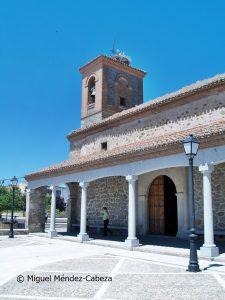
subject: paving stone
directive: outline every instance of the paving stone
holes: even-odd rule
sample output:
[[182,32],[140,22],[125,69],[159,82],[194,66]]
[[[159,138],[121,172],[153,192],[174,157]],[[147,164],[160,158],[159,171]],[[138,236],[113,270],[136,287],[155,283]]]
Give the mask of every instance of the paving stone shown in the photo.
[[[22,274],[25,279],[23,283],[17,283],[17,276],[2,286],[0,290],[0,299],[2,299],[1,296],[7,294],[11,295],[34,296],[39,296],[52,297],[50,296],[59,297],[93,297],[97,291],[104,282],[87,281],[85,279],[86,274],[74,273],[73,272],[64,274],[66,276],[73,276],[82,277],[82,281],[65,281],[54,281],[54,275],[59,276],[60,274],[52,272],[53,273],[39,273],[30,271]],[[27,279],[27,275],[48,276],[52,275],[50,282],[42,282],[38,283],[29,281]],[[95,275],[101,276],[105,276],[105,274],[97,273]]]
[[180,268],[164,266],[159,264],[156,264],[145,262],[130,260],[125,260],[118,272],[119,273],[128,273],[126,274],[133,273],[169,273],[167,272],[176,273],[182,273],[186,272],[184,268]]
[[78,272],[84,272],[88,271],[93,272],[110,272],[114,267],[119,260],[118,258],[107,258],[101,257],[103,258],[91,258],[77,259],[65,260],[55,263],[45,265],[38,268],[36,268],[36,270],[40,269],[43,270],[47,270],[51,271],[58,270],[64,270]]
[[117,275],[115,277],[104,295],[104,299],[110,298],[117,299],[158,299],[162,300],[175,299],[193,299],[198,300],[215,299],[219,300],[225,299],[225,292],[215,278],[210,274],[167,274],[159,275],[161,274],[147,275],[131,275],[127,274],[126,276],[122,275]]

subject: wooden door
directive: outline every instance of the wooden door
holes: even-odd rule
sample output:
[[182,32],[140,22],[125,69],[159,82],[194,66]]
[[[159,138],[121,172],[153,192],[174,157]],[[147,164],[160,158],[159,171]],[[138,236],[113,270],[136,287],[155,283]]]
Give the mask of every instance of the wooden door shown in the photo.
[[158,176],[152,183],[150,188],[148,200],[149,208],[149,229],[150,233],[159,234],[164,234],[165,232],[165,220],[164,213],[165,215],[164,206],[164,176]]

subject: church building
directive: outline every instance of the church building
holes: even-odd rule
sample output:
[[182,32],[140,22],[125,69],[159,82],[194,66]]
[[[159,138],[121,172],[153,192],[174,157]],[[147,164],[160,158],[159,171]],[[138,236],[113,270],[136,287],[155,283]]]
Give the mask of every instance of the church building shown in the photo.
[[70,192],[67,208],[68,218],[67,230],[72,233],[75,227],[79,223],[79,238],[81,242],[90,240],[86,230],[87,219],[90,226],[97,227],[102,225],[101,209],[105,205],[108,209],[112,228],[125,231],[127,235],[125,244],[128,248],[139,247],[138,236],[152,234],[165,236],[170,235],[186,239],[189,233],[189,223],[188,160],[184,152],[182,141],[191,134],[199,140],[200,146],[198,153],[194,160],[194,174],[196,225],[197,233],[204,235],[204,243],[201,248],[201,254],[209,257],[218,256],[218,249],[214,242],[214,235],[225,235],[225,73],[208,79],[196,82],[177,91],[143,103],[143,82],[146,72],[132,66],[129,58],[119,51],[110,56],[100,55],[80,68],[82,79],[82,96],[81,127],[66,135],[71,148],[68,159],[57,164],[24,176],[28,182],[27,201],[27,221],[29,232],[43,232],[45,228],[45,197],[47,189],[52,188],[50,237],[56,236],[55,222],[56,192],[57,186],[65,184]]

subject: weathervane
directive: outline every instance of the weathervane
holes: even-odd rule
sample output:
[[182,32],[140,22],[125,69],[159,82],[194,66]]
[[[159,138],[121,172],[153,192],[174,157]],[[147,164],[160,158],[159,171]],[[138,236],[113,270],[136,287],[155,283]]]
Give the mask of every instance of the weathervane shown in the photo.
[[115,40],[114,38],[113,45],[113,46],[111,50],[113,57],[116,53],[115,44]]

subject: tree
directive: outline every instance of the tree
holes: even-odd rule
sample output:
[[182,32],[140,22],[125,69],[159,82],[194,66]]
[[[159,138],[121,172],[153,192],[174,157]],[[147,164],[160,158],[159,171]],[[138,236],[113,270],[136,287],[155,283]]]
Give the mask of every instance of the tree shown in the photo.
[[1,214],[4,210],[5,211],[9,210],[11,205],[10,203],[11,203],[9,188],[2,186],[0,186],[0,212]]
[[[12,188],[10,187],[0,186],[0,213],[4,212],[2,211],[7,211],[11,209],[12,190]],[[22,193],[18,187],[16,187],[15,190],[14,211],[23,211],[25,210],[25,206],[26,200],[25,194]]]

